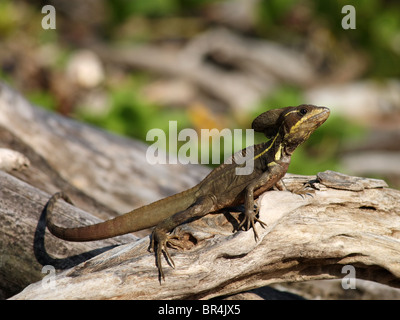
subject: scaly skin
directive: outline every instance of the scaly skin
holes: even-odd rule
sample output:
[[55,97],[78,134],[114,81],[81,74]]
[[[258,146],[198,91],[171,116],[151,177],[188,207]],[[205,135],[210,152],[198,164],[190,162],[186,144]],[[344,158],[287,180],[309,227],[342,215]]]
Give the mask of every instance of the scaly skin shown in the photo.
[[52,234],[62,239],[72,241],[88,241],[104,239],[136,231],[155,226],[151,238],[151,249],[156,253],[156,264],[159,271],[160,280],[165,278],[161,261],[163,251],[173,267],[174,263],[167,249],[167,245],[172,240],[168,233],[181,224],[190,219],[202,217],[206,214],[243,203],[245,207],[245,218],[238,227],[247,229],[253,228],[255,239],[259,238],[254,227],[256,222],[266,225],[256,217],[257,213],[254,209],[254,198],[278,184],[287,171],[293,151],[310,136],[328,117],[330,112],[328,108],[309,105],[301,105],[297,107],[289,107],[267,111],[256,118],[252,123],[252,127],[255,131],[264,133],[271,140],[240,151],[244,154],[250,151],[254,166],[253,170],[247,175],[238,175],[236,169],[245,166],[236,163],[234,159],[228,164],[223,164],[216,168],[197,185],[185,191],[131,211],[115,218],[93,225],[74,228],[63,228],[55,225],[52,221],[52,211],[55,203],[60,197],[69,202],[69,198],[62,192],[54,194],[46,206],[47,218],[47,225]]

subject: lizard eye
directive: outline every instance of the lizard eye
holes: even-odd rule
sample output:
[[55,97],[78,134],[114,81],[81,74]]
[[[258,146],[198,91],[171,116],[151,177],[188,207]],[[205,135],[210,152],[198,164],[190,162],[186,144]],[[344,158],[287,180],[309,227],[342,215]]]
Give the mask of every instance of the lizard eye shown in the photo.
[[300,109],[300,114],[304,115],[309,111],[305,108],[301,108],[303,109]]

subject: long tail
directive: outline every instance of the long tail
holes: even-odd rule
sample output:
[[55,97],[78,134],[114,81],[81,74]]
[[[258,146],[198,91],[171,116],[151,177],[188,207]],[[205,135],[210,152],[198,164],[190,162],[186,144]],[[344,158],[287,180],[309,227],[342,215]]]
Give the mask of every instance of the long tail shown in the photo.
[[188,190],[160,200],[136,209],[112,219],[99,223],[91,225],[73,228],[66,228],[58,226],[53,222],[53,210],[57,200],[62,199],[71,204],[73,204],[68,195],[63,192],[58,192],[51,197],[45,207],[46,219],[46,224],[50,232],[57,237],[65,240],[77,242],[99,240],[109,238],[144,229],[154,226],[168,217],[176,213],[186,209],[195,202],[195,194],[197,186]]

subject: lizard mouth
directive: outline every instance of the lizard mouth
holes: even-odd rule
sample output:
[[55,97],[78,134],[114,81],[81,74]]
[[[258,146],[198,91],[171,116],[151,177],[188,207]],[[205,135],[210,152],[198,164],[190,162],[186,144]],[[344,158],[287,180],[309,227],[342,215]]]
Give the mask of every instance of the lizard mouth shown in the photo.
[[311,120],[317,124],[317,127],[321,125],[326,121],[330,114],[330,109],[326,107],[318,107],[317,111],[319,111],[313,115],[309,118]]

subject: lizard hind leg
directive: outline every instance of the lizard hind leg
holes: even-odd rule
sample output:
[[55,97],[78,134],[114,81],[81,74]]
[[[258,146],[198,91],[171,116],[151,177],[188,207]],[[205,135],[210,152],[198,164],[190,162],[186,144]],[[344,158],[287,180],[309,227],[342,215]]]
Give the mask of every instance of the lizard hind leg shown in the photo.
[[172,237],[166,233],[154,230],[152,235],[151,244],[151,249],[154,253],[155,251],[156,263],[157,268],[159,271],[159,276],[161,281],[161,278],[165,281],[164,271],[163,273],[161,258],[164,252],[164,254],[166,259],[169,264],[174,268],[175,268],[175,264],[168,251],[167,246],[170,242]]
[[216,200],[214,196],[202,196],[195,203],[185,210],[179,212],[167,218],[157,225],[152,232],[150,249],[155,253],[156,263],[159,273],[159,280],[165,280],[165,278],[162,266],[162,255],[164,254],[167,261],[173,268],[175,268],[175,264],[171,256],[168,251],[168,245],[175,247],[180,246],[173,240],[177,238],[168,234],[170,232],[176,227],[191,219],[201,217],[212,211]]

